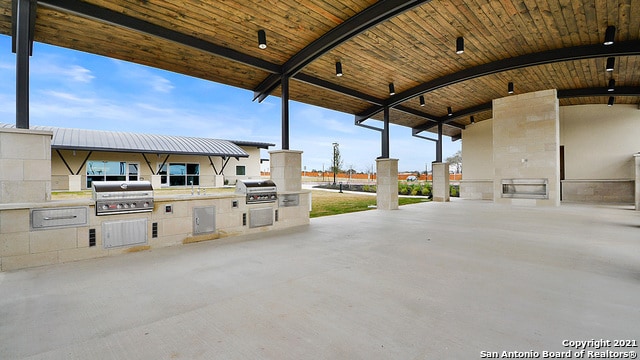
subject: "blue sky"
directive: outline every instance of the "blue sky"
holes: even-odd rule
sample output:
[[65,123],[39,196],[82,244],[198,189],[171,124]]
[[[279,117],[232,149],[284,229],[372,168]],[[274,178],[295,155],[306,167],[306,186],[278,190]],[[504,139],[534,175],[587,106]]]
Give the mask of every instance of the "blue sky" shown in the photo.
[[[272,150],[281,148],[281,106],[279,98],[271,96],[261,103],[252,102],[253,92],[212,82],[122,61],[36,43],[30,65],[30,124],[63,127],[152,133],[276,143]],[[329,168],[332,154],[332,143],[339,142],[344,168],[353,167],[357,172],[375,168],[375,160],[381,153],[380,132],[355,126],[353,115],[290,101],[290,149],[303,151],[303,165],[307,170]],[[399,171],[423,170],[435,160],[435,143],[412,137],[410,128],[392,125],[390,129],[390,157],[399,159]],[[15,124],[15,55],[11,51],[11,37],[0,35],[0,122]],[[453,142],[446,136],[443,147],[444,159],[460,149],[461,141]],[[369,120],[367,124],[379,126],[379,122]],[[261,157],[269,157],[265,150]]]

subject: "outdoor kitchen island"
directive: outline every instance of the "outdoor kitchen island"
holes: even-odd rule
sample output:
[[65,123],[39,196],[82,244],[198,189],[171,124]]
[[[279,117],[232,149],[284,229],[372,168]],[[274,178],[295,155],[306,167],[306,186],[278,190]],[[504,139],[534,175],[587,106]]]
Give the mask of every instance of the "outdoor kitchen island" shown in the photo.
[[[278,192],[276,201],[248,203],[246,194],[198,189],[192,194],[153,193],[153,211],[139,212],[96,213],[96,200],[87,198],[27,203],[0,204],[0,219],[2,226],[3,249],[0,253],[0,269],[4,271],[88,259],[210,240],[232,236],[255,233],[309,224],[309,191],[289,192]],[[278,201],[293,198],[299,201]],[[260,217],[254,221],[251,216]]]

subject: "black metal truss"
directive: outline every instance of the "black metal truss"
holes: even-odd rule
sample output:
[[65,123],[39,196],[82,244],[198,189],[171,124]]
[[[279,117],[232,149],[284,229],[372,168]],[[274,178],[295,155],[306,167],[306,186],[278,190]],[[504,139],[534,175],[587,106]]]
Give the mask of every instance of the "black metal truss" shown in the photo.
[[96,20],[132,30],[193,48],[256,68],[272,73],[279,73],[281,66],[237,51],[232,49],[217,45],[201,39],[188,35],[117,12],[81,1],[73,0],[38,0],[38,4],[57,10]]
[[281,76],[291,77],[296,74],[309,64],[332,49],[353,37],[383,22],[430,0],[387,0],[378,2],[343,22],[320,37],[295,54],[283,64],[279,75],[274,73],[270,75],[258,85],[254,91],[254,100],[261,102],[269,96],[273,90],[279,86],[281,81]]
[[415,97],[443,87],[448,86],[468,80],[501,72],[522,68],[558,62],[596,58],[601,57],[624,56],[635,56],[640,55],[640,41],[629,41],[625,42],[618,42],[607,47],[601,44],[571,47],[524,55],[501,60],[467,69],[432,80],[392,96],[387,99],[384,104],[373,106],[359,114],[355,116],[356,121],[363,121],[380,112],[386,107],[395,107],[400,104]]

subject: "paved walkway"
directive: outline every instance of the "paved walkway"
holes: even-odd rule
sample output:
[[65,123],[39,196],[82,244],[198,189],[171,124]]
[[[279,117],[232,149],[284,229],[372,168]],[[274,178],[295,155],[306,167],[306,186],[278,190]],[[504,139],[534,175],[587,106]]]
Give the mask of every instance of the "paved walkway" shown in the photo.
[[[0,359],[479,359],[486,352],[516,351],[535,352],[575,350],[563,346],[562,341],[633,339],[640,343],[640,213],[625,208],[566,205],[553,209],[504,207],[490,203],[458,200],[451,203],[424,203],[406,206],[396,211],[371,211],[313,219],[310,226],[297,229],[155,250],[100,259],[4,273],[0,273]],[[597,350],[627,351],[639,348],[610,348]]]

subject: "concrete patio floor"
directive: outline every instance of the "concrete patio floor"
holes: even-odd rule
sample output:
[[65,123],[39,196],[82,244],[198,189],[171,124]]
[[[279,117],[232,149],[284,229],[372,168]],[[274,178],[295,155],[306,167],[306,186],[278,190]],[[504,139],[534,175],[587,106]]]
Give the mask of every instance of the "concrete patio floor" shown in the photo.
[[[577,350],[562,345],[563,340],[620,339],[640,340],[640,213],[625,207],[566,205],[556,208],[507,207],[484,202],[458,200],[450,203],[427,203],[405,206],[396,211],[371,211],[314,219],[308,227],[247,237],[232,238],[73,263],[0,273],[0,359],[478,359],[490,352],[515,351],[532,352]],[[596,351],[634,351],[638,348],[610,348]]]

